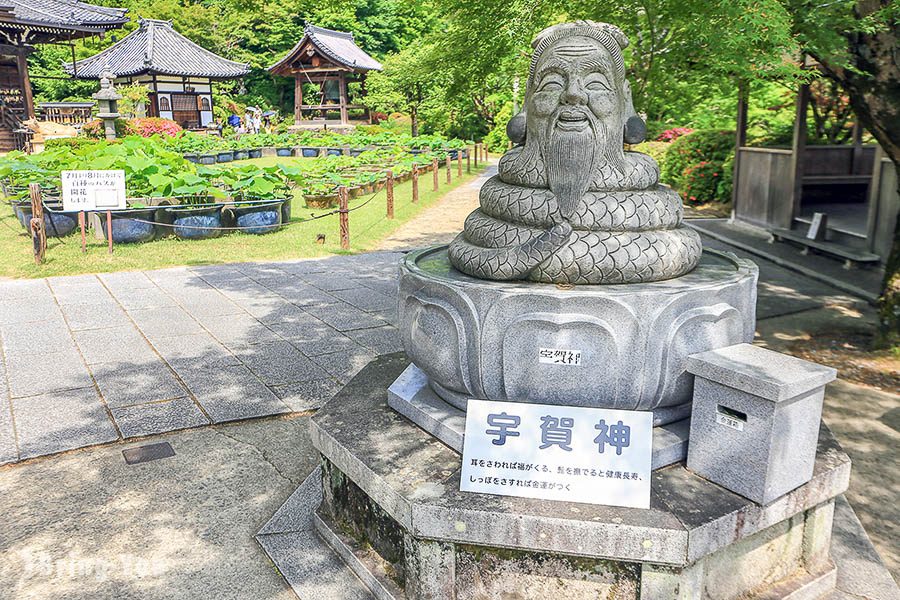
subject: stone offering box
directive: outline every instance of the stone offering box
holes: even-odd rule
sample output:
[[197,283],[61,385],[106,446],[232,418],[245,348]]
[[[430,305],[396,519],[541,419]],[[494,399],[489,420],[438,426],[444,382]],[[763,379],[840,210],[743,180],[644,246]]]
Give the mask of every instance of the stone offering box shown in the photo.
[[690,356],[686,367],[695,377],[687,468],[702,477],[761,504],[766,504],[809,481],[813,474],[825,384],[835,379],[837,370],[748,344],[741,344]]
[[819,430],[812,476],[807,483],[766,505],[760,505],[692,473],[679,464],[653,471],[650,510],[547,501],[459,492],[461,456],[387,405],[385,389],[409,364],[402,354],[381,357],[369,365],[311,419],[312,442],[322,455],[324,499],[314,520],[319,533],[357,574],[376,598],[448,600],[582,598],[667,600],[672,599],[825,598],[835,585],[836,569],[829,555],[835,497],[847,488],[851,464],[824,425]]

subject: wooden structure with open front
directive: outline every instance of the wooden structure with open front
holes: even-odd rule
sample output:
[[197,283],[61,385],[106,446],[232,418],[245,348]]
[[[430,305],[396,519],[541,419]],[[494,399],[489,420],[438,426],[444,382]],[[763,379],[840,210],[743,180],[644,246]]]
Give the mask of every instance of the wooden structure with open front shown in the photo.
[[[294,117],[295,125],[313,124],[318,125],[325,124],[346,126],[351,124],[350,110],[363,110],[367,121],[368,113],[364,107],[355,103],[347,84],[354,82],[364,84],[365,74],[369,71],[382,69],[381,64],[356,45],[352,33],[331,30],[307,24],[302,38],[288,54],[268,69],[271,74],[294,78],[295,85],[295,98]],[[304,98],[303,87],[307,83],[318,86],[316,96]],[[331,112],[339,115],[337,120],[328,118]],[[361,84],[357,95],[365,92]]]

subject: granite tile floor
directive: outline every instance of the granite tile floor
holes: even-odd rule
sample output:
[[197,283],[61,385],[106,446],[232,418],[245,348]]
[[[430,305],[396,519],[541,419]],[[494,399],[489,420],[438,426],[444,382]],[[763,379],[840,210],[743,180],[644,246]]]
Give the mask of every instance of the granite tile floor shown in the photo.
[[0,282],[0,465],[93,445],[222,422],[317,409],[374,356],[402,350],[396,328],[396,274],[401,252],[384,252],[315,260],[188,267],[147,272],[131,272]]
[[[374,357],[402,350],[397,324],[396,281],[402,250],[284,262],[233,264],[0,282],[0,464],[113,441],[222,422],[317,409]],[[758,320],[800,312],[830,304],[853,304],[860,301],[758,258],[760,269]],[[732,250],[719,242],[704,240],[707,247]]]

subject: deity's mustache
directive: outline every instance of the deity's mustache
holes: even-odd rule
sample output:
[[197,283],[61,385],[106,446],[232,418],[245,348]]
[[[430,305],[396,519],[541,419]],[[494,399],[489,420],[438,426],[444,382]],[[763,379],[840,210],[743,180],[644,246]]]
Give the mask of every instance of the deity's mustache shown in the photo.
[[562,106],[549,118],[545,135],[545,146],[547,150],[544,156],[547,184],[556,197],[561,216],[566,219],[570,218],[574,213],[578,203],[587,191],[593,178],[595,163],[598,155],[603,156],[603,149],[608,140],[604,126],[586,109],[575,106]]

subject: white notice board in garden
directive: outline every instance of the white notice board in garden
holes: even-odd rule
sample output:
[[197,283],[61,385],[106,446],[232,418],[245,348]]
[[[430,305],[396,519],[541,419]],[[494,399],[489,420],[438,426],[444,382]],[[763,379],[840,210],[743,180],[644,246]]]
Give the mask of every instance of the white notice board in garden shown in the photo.
[[64,211],[120,210],[126,208],[126,198],[125,175],[124,170],[75,170],[61,172],[61,179]]
[[652,412],[487,401],[470,399],[467,406],[460,490],[463,491],[649,509],[652,445]]

